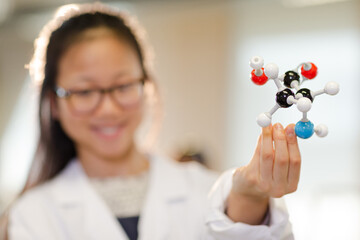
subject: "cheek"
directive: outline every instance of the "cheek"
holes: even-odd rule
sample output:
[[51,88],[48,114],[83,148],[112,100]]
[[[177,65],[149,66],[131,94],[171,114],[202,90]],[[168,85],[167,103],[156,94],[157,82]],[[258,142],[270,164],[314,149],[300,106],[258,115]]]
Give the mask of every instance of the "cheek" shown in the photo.
[[83,134],[87,123],[86,118],[82,118],[77,116],[72,113],[66,103],[65,101],[59,100],[58,105],[58,118],[61,125],[66,134],[72,139],[76,141]]
[[144,113],[144,104],[145,103],[141,102],[131,110],[129,110],[129,120],[130,124],[132,127],[133,131],[135,131],[141,123],[143,119]]

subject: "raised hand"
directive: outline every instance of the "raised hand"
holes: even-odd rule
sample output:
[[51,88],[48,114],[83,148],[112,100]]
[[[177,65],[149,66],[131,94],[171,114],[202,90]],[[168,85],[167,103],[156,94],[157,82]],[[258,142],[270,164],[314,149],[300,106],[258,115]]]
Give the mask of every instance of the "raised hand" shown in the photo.
[[281,124],[278,123],[273,126],[269,126],[262,129],[262,133],[259,138],[255,152],[249,164],[239,168],[234,172],[233,179],[233,185],[228,198],[226,213],[234,222],[242,222],[250,224],[260,224],[262,221],[267,211],[270,197],[279,198],[286,194],[296,191],[299,182],[301,162],[301,158],[297,140],[294,130],[294,124],[291,124],[284,129]]

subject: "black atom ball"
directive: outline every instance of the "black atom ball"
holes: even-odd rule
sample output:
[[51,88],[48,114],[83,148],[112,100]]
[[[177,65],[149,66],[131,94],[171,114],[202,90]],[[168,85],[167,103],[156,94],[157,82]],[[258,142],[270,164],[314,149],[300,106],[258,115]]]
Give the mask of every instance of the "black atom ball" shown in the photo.
[[313,102],[313,98],[311,94],[311,91],[310,90],[306,88],[303,88],[299,90],[295,93],[298,94],[298,93],[302,94],[302,96],[307,98],[311,100],[311,102]]
[[285,108],[287,108],[291,106],[293,104],[288,104],[287,102],[287,98],[290,96],[294,96],[294,94],[291,90],[287,88],[288,89],[285,89],[281,91],[279,91],[276,95],[276,101],[280,107]]
[[284,80],[284,85],[287,87],[291,88],[291,83],[294,81],[298,81],[298,83],[300,78],[299,74],[294,71],[288,71],[285,73]]

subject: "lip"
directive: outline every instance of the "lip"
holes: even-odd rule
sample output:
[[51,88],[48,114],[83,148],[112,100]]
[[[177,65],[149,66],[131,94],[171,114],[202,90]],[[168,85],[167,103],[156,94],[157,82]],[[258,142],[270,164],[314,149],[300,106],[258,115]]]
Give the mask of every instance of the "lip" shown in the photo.
[[118,124],[116,125],[101,125],[93,126],[91,127],[91,131],[98,137],[104,140],[110,141],[113,140],[117,139],[120,135],[121,136],[124,131],[125,127],[125,124]]

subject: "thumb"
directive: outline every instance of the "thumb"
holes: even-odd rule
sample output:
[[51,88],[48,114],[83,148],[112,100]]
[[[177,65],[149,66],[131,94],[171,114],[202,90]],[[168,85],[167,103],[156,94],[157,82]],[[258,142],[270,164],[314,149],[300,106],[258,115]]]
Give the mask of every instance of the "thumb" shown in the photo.
[[258,138],[257,144],[252,158],[249,164],[249,167],[253,170],[257,169],[258,171],[260,168],[260,159],[261,143],[262,135],[260,134]]

